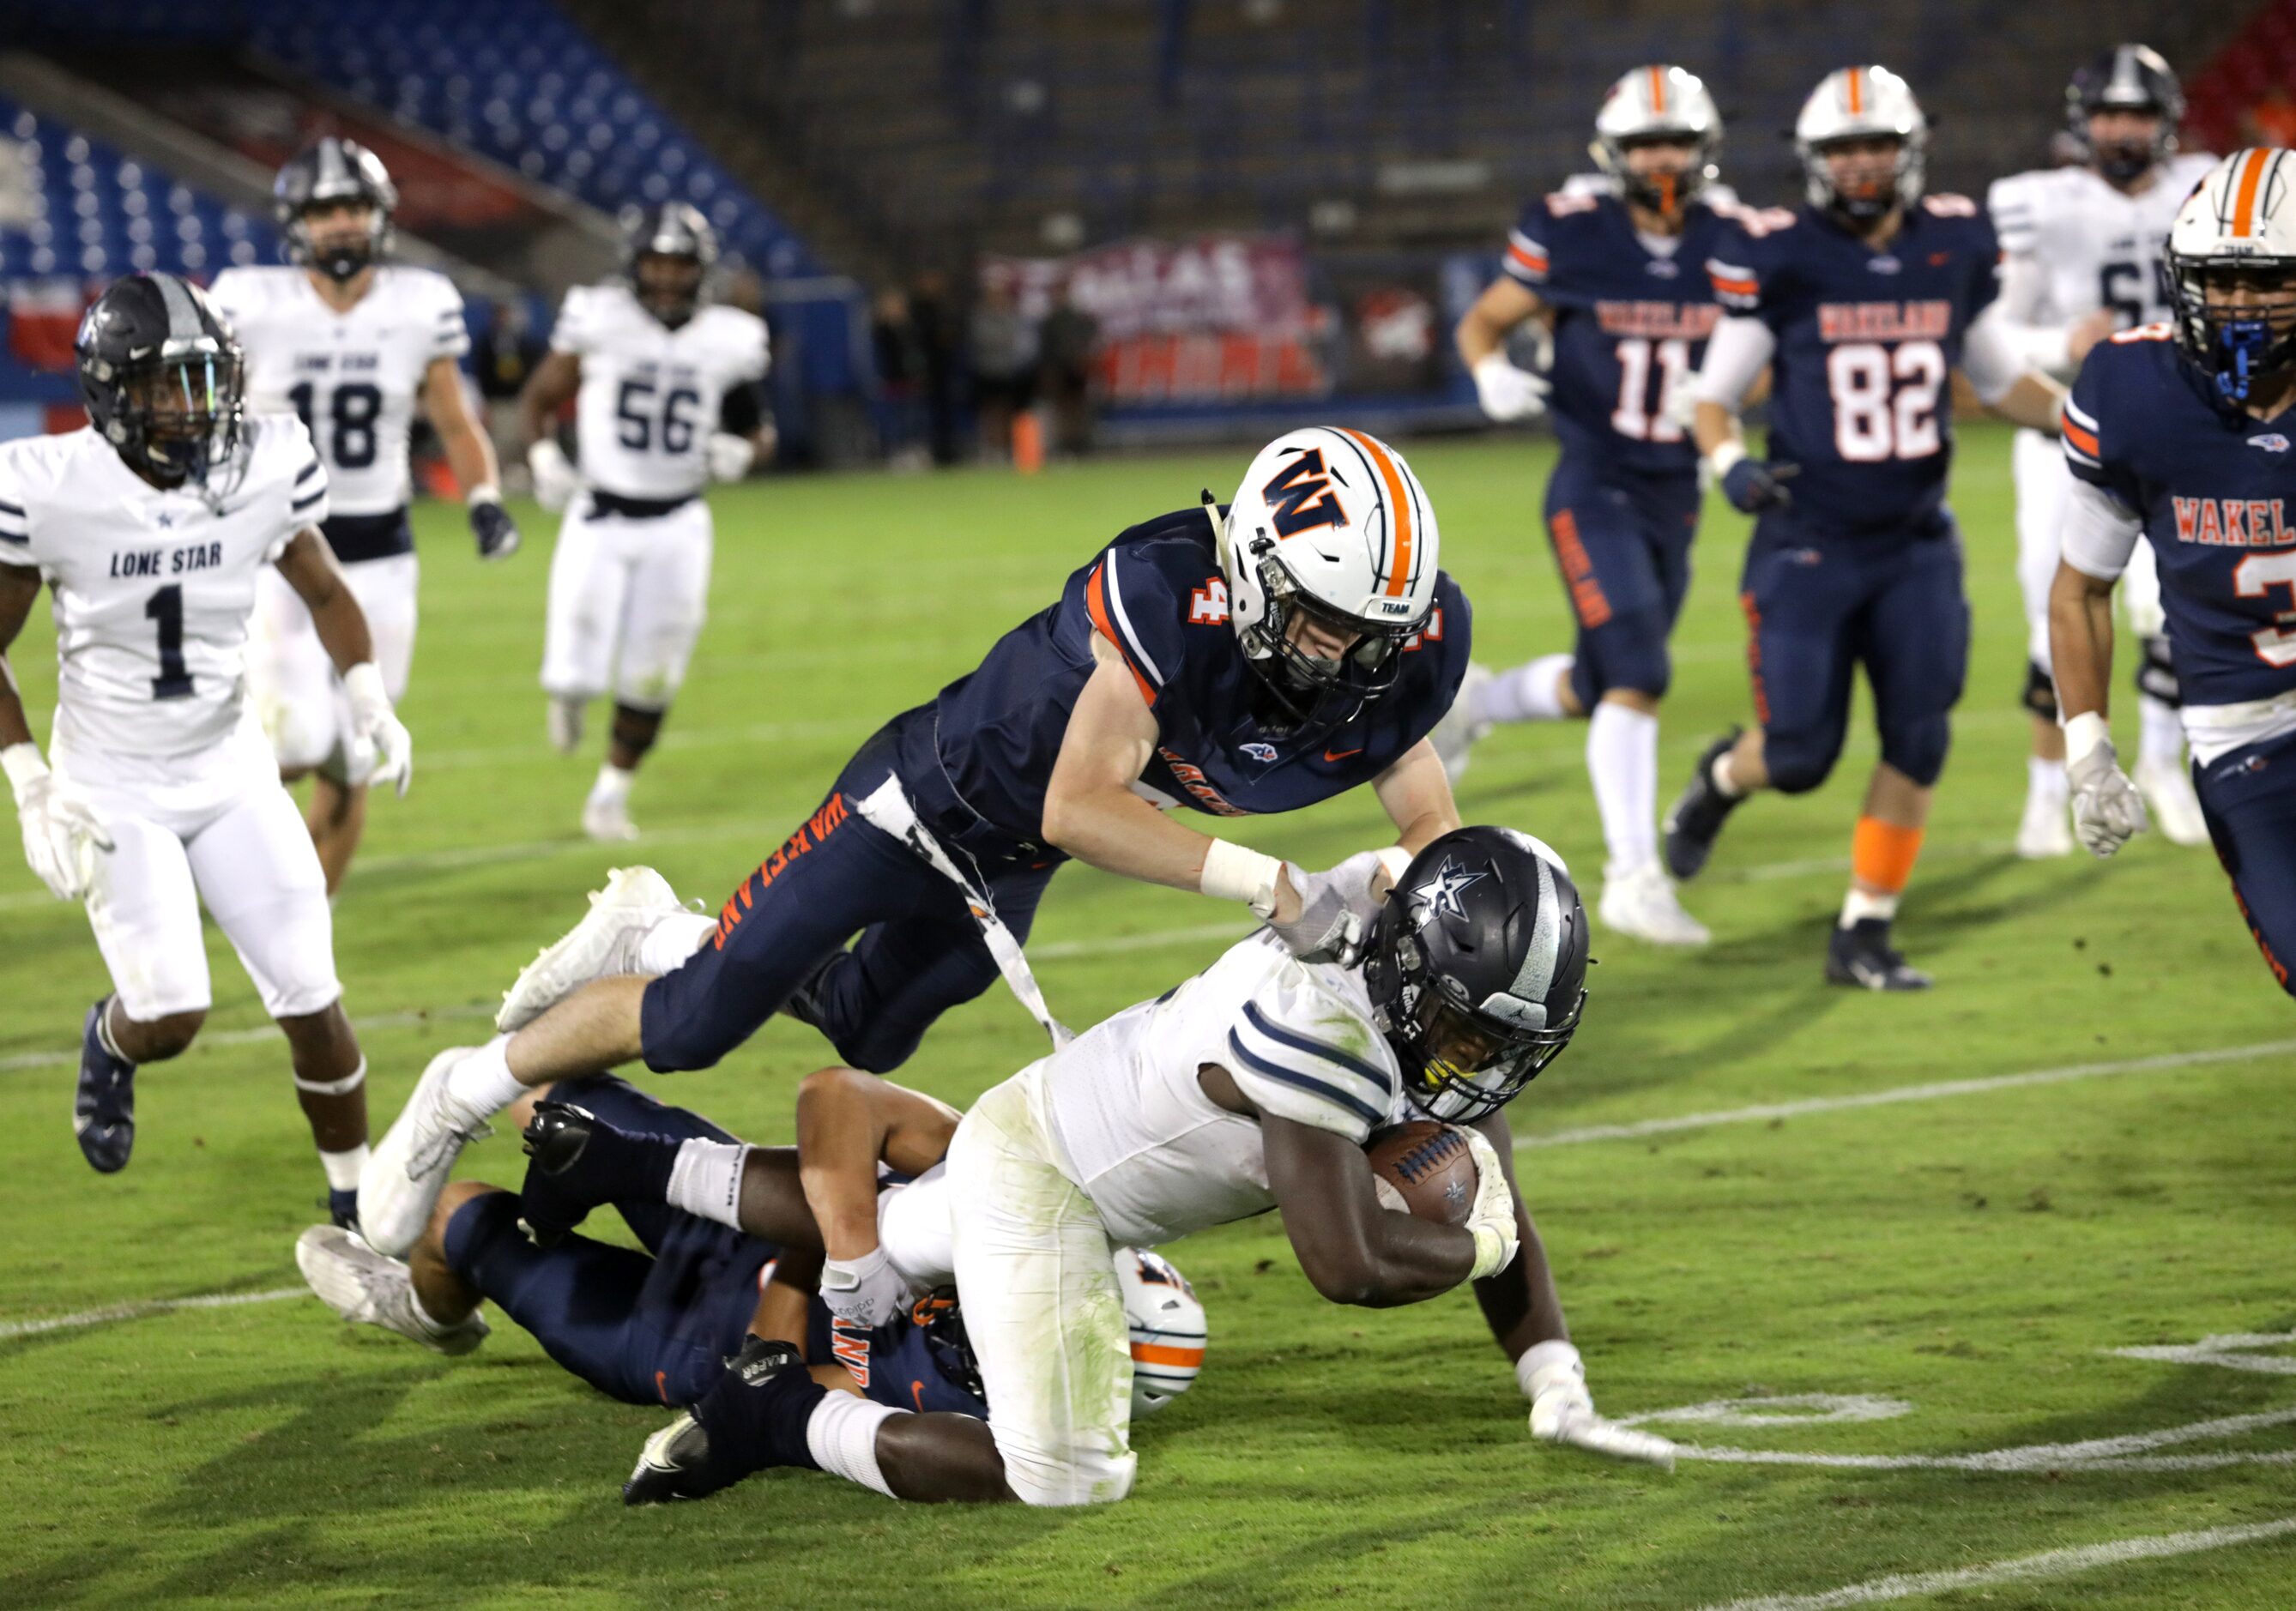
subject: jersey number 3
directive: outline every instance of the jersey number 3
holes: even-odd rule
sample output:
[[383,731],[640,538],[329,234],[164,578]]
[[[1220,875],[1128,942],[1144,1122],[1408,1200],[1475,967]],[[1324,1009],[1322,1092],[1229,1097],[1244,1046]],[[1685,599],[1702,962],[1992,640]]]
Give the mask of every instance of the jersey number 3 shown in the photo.
[[[2296,602],[2296,552],[2246,556],[2234,569],[2234,592],[2243,598],[2266,597],[2273,586],[2290,588],[2292,602]],[[2250,635],[2254,651],[2266,664],[2280,669],[2296,665],[2296,611],[2278,615],[2279,626],[2259,629]]]
[[1943,443],[1936,409],[1948,372],[1942,348],[1932,341],[1906,341],[1891,348],[1877,343],[1849,343],[1831,348],[1825,367],[1833,410],[1837,452],[1844,462],[1865,462],[1925,458],[1939,453]]

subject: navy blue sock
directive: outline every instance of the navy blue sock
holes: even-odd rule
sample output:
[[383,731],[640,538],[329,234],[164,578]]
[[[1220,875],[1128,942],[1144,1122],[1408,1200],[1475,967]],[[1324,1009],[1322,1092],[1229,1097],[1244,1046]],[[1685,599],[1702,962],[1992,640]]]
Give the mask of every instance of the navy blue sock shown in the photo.
[[791,1345],[750,1337],[718,1382],[692,1410],[695,1419],[709,1437],[709,1465],[725,1484],[772,1467],[821,1469],[808,1445],[808,1427],[812,1412],[830,1391],[816,1382]]

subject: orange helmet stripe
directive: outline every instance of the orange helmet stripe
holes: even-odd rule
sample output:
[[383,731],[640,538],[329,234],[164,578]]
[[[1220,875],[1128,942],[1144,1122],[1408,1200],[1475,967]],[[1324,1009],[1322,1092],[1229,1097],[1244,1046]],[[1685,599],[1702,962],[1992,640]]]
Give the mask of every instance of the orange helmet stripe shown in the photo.
[[2235,186],[2231,233],[2236,238],[2246,238],[2252,233],[2255,202],[2263,176],[2271,160],[2271,153],[2259,147],[2247,152]]
[[1654,65],[1648,69],[1650,96],[1652,113],[1663,116],[1668,110],[1666,90],[1666,70],[1663,66]]
[[1387,495],[1393,541],[1393,562],[1385,592],[1389,597],[1400,597],[1406,593],[1413,566],[1414,536],[1411,502],[1401,475],[1388,450],[1374,438],[1350,428],[1333,427],[1364,451],[1380,474]]
[[1865,110],[1865,70],[1861,68],[1849,69],[1846,83],[1847,110],[1851,116],[1862,115]]
[[1201,1368],[1206,1351],[1202,1346],[1179,1347],[1134,1342],[1130,1345],[1131,1356],[1136,1362],[1193,1368]]

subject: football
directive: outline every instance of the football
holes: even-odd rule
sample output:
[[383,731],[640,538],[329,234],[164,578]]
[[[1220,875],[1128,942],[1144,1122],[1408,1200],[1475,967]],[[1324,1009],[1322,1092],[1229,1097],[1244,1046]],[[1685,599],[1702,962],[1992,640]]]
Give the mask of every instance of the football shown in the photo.
[[1380,1193],[1383,1201],[1419,1217],[1451,1225],[1463,1224],[1472,1207],[1480,1182],[1473,1155],[1464,1129],[1431,1121],[1414,1121],[1376,1131],[1366,1144],[1367,1157],[1375,1177],[1387,1189]]

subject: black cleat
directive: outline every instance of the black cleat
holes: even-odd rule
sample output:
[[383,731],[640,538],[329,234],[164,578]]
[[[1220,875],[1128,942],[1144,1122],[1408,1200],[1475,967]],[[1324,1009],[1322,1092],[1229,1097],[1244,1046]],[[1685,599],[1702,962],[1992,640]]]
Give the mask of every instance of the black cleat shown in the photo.
[[84,1023],[83,1048],[74,1107],[74,1124],[78,1144],[89,1164],[101,1173],[117,1173],[128,1163],[134,1140],[134,1064],[105,1049],[98,1027],[112,1000],[109,996],[93,1005]]
[[598,1206],[617,1203],[659,1205],[664,1201],[681,1141],[677,1137],[623,1131],[574,1103],[552,1100],[540,1102],[521,1136],[529,1161],[521,1190],[521,1223],[530,1239],[542,1247],[554,1246]]
[[1836,925],[1830,938],[1825,976],[1829,983],[1872,990],[1893,992],[1926,990],[1932,985],[1931,976],[1912,967],[1901,953],[1890,946],[1891,921],[1880,918],[1864,918],[1847,928]]
[[819,1468],[808,1451],[806,1429],[812,1410],[827,1393],[812,1379],[802,1353],[792,1344],[749,1336],[724,1374],[700,1402],[649,1438],[622,1492],[627,1505],[636,1506],[707,1497],[758,1471],[779,1465]]
[[1734,748],[1743,731],[1734,726],[1729,732],[1713,741],[1701,755],[1691,781],[1662,822],[1664,859],[1670,873],[1677,880],[1692,879],[1703,869],[1727,816],[1745,797],[1725,795],[1713,780],[1713,765]]

